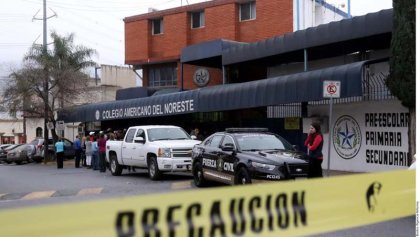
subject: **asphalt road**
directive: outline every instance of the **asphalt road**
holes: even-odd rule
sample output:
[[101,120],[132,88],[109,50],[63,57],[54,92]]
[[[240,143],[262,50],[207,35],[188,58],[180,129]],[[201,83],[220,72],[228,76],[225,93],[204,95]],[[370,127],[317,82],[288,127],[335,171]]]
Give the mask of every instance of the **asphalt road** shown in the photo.
[[[58,171],[53,163],[45,165],[32,163],[21,165],[12,165],[0,164],[0,210],[43,205],[58,203],[64,203],[104,199],[123,196],[142,195],[154,193],[163,193],[193,189],[197,189],[192,183],[192,176],[188,173],[182,173],[166,174],[164,179],[160,181],[151,181],[148,177],[147,170],[138,170],[130,173],[124,170],[123,175],[118,177],[112,176],[109,171],[102,173],[84,168],[75,169],[73,161],[66,161],[63,169]],[[312,236],[317,237],[333,237],[337,236],[348,237],[372,236],[391,237],[404,237],[415,236],[416,229],[415,216],[403,218],[371,225]],[[329,176],[345,175],[350,173],[344,172],[331,171]]]

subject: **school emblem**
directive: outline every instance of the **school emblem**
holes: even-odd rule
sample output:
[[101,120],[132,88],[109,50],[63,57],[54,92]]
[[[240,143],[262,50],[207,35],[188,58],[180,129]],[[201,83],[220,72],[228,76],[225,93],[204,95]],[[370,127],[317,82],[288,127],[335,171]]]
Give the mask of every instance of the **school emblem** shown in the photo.
[[333,135],[333,144],[335,149],[339,156],[345,159],[352,159],[357,155],[360,150],[361,146],[361,130],[357,122],[353,117],[346,115],[339,117],[334,126]]
[[96,120],[99,120],[100,118],[100,114],[99,110],[96,110],[95,116]]

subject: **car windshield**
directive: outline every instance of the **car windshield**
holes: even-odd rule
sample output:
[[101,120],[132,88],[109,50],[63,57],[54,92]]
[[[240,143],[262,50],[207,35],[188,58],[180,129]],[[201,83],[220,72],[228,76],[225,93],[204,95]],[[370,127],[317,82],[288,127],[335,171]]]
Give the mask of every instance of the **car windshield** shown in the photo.
[[284,139],[278,136],[276,136],[272,134],[241,134],[236,136],[237,138],[238,143],[239,147],[242,151],[249,151],[272,150],[293,150],[293,146]]
[[148,136],[149,141],[168,140],[182,140],[191,139],[190,137],[183,129],[179,128],[174,128],[170,127],[172,128],[152,128],[147,130]]

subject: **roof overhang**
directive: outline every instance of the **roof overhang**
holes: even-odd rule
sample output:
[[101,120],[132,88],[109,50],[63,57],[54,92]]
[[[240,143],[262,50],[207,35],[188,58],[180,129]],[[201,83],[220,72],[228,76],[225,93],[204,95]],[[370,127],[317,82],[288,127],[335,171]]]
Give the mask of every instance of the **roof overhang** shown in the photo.
[[306,72],[248,82],[243,83],[219,85],[187,91],[173,93],[143,98],[99,103],[70,108],[60,111],[58,115],[58,120],[63,120],[66,122],[79,122],[113,120],[163,116],[200,112],[222,111],[242,109],[281,104],[311,101],[323,100],[323,80],[341,81],[341,97],[362,96],[362,81],[365,61],[355,63]]
[[228,65],[257,60],[306,49],[311,49],[322,48],[323,53],[332,53],[332,51],[341,50],[345,49],[347,53],[361,50],[368,46],[373,48],[378,47],[384,48],[389,47],[390,39],[392,33],[393,19],[392,20],[393,9],[388,9],[377,12],[329,23],[283,35],[254,43],[237,45],[238,46],[226,48],[223,52],[222,59],[222,65]]

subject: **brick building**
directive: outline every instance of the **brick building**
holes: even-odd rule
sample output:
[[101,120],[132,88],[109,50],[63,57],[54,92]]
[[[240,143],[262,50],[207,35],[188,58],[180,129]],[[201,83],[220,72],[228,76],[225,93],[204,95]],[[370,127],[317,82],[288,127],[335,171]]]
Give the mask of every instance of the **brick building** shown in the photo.
[[[199,87],[192,79],[203,74],[199,67],[186,64],[181,66],[180,61],[181,50],[190,45],[222,39],[226,42],[237,43],[241,42],[245,43],[254,42],[270,38],[276,35],[282,35],[298,29],[325,23],[325,21],[340,20],[348,15],[321,0],[259,0],[255,1],[245,0],[215,0],[206,2],[133,16],[125,18],[125,64],[134,65],[134,69],[143,69],[143,86],[160,89],[169,88],[194,89]],[[223,77],[224,73],[222,67],[207,67],[205,72],[209,78],[208,82],[204,84],[210,86],[224,83]],[[312,13],[312,9],[317,9],[314,16],[305,16],[306,12]],[[326,17],[327,12],[334,12],[333,17]],[[314,22],[304,21],[299,18],[312,20]],[[326,11],[319,11],[320,7]]]

